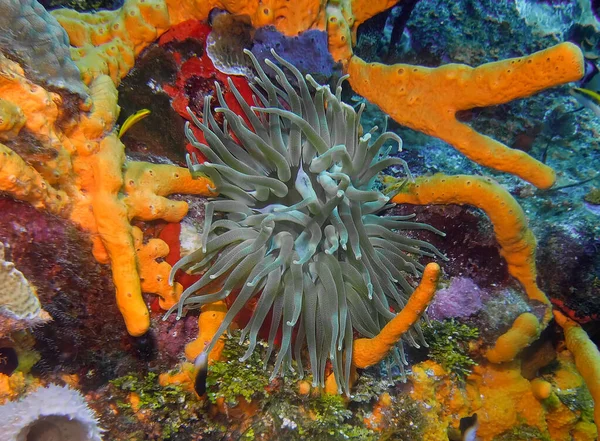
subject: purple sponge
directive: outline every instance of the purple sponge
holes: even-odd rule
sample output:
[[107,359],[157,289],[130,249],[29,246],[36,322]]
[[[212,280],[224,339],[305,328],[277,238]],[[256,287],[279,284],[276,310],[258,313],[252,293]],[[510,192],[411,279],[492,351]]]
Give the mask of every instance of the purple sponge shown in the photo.
[[253,46],[251,50],[268,74],[273,76],[274,72],[264,64],[264,60],[268,58],[274,61],[271,53],[271,49],[275,50],[278,55],[298,68],[303,75],[310,74],[319,82],[326,83],[339,68],[334,61],[328,49],[327,40],[327,35],[324,31],[314,30],[308,30],[297,36],[293,37],[286,36],[269,26],[257,29],[254,36]]
[[463,277],[459,277],[452,279],[449,287],[438,290],[428,309],[428,313],[430,317],[436,320],[442,320],[448,318],[466,318],[478,312],[483,306],[483,302],[489,295],[488,293],[477,286],[472,279]]

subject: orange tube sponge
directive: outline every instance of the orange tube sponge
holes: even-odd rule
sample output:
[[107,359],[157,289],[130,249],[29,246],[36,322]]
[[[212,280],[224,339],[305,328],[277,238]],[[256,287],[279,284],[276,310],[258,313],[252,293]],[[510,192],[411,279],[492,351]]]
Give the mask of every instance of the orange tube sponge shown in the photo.
[[352,363],[357,368],[366,368],[381,361],[387,355],[389,351],[399,340],[416,322],[421,316],[432,299],[436,289],[440,273],[440,266],[436,263],[429,263],[425,268],[419,285],[410,297],[404,308],[389,322],[385,326],[378,335],[372,338],[361,338],[354,341]]
[[356,56],[352,57],[348,65],[349,81],[354,91],[377,105],[398,123],[446,141],[470,159],[487,167],[514,174],[540,188],[549,188],[555,182],[555,175],[552,169],[519,150],[511,149],[503,144],[479,133],[456,119],[457,111],[500,104],[531,95],[544,89],[580,79],[584,72],[584,61],[580,48],[570,43],[563,43],[528,56],[489,63],[475,68],[457,64],[448,64],[434,69],[403,64],[387,65],[365,62]]
[[[414,291],[401,311],[383,327],[379,334],[372,338],[360,338],[353,341],[351,384],[356,380],[356,368],[364,369],[382,361],[388,354],[390,350],[400,339],[419,319],[433,298],[438,283],[441,270],[437,263],[429,263],[424,269],[420,284]],[[325,392],[329,394],[336,394],[340,391],[333,373],[327,377],[325,384]]]
[[594,411],[594,419],[599,432],[600,432],[600,352],[596,346],[590,339],[586,332],[575,322],[558,311],[554,311],[554,317],[556,321],[563,329],[567,348],[573,354],[577,368],[584,380],[591,394],[595,404]]
[[[403,188],[402,192],[395,196],[392,201],[396,203],[405,203],[422,205],[435,204],[448,204],[473,205],[483,210],[491,220],[500,249],[500,253],[507,262],[509,273],[519,281],[525,290],[529,298],[543,303],[549,307],[550,301],[537,285],[536,280],[535,252],[536,241],[532,232],[528,227],[525,214],[515,199],[505,189],[490,178],[464,175],[449,176],[437,174],[433,176],[417,178],[414,183],[410,183]],[[551,313],[549,308],[543,322],[545,328],[551,317]]]
[[523,313],[517,317],[512,326],[509,330],[498,338],[493,348],[492,348],[485,353],[486,358],[493,363],[501,363],[511,361],[517,356],[520,351],[529,345],[538,338],[541,330],[539,321],[532,313]]

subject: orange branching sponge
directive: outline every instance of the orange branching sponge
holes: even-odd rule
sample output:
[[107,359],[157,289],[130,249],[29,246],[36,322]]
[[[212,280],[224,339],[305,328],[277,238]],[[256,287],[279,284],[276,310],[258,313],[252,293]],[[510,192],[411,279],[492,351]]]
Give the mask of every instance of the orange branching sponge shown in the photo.
[[[143,289],[161,295],[161,305],[167,308],[174,304],[182,289],[166,284],[169,269],[155,261],[165,250],[155,242],[139,247],[141,255],[137,255],[133,232],[130,222],[134,217],[143,220],[162,219],[173,222],[181,220],[187,212],[187,202],[171,201],[165,197],[173,193],[189,193],[209,195],[209,181],[201,179],[193,180],[188,169],[171,165],[160,165],[126,161],[123,145],[115,134],[115,122],[118,116],[117,93],[113,80],[105,75],[97,75],[90,83],[89,101],[80,105],[80,114],[75,118],[57,123],[63,103],[60,95],[47,91],[26,78],[20,65],[0,57],[0,115],[12,118],[11,122],[0,124],[0,138],[15,139],[25,132],[37,140],[40,153],[31,157],[27,152],[19,154],[0,143],[0,190],[15,198],[29,202],[34,206],[71,219],[91,234],[94,247],[93,252],[98,262],[112,264],[118,306],[124,317],[128,331],[133,335],[140,335],[148,331],[149,315],[141,294]],[[163,273],[166,285],[155,278]],[[159,271],[150,277],[149,271]],[[144,277],[144,283],[140,284],[140,276]]]
[[[186,345],[185,352],[186,358],[193,362],[199,354],[206,348],[213,338],[221,324],[227,312],[227,306],[224,301],[217,301],[217,302],[206,304],[201,307],[201,311],[198,320],[199,331],[197,339]],[[224,340],[222,336],[209,355],[209,360],[219,360],[224,346]]]
[[100,141],[99,151],[90,157],[91,172],[96,177],[91,195],[91,203],[98,232],[110,259],[116,292],[117,305],[124,319],[128,331],[131,335],[138,336],[144,334],[149,327],[149,313],[142,296],[134,245],[127,206],[118,196],[123,183],[122,178],[121,167],[124,162],[124,154],[123,147],[115,133]]
[[500,249],[501,254],[508,264],[509,273],[519,281],[530,299],[540,301],[549,307],[544,318],[543,324],[544,328],[551,318],[550,303],[546,295],[537,287],[535,259],[536,240],[532,232],[528,227],[527,220],[522,209],[509,192],[490,178],[485,177],[464,175],[448,176],[439,174],[429,177],[421,177],[405,186],[401,192],[393,198],[393,202],[422,205],[435,204],[448,204],[473,205],[483,210],[491,220]]
[[389,322],[385,326],[378,335],[372,338],[362,338],[354,340],[352,362],[355,367],[362,369],[373,365],[379,362],[385,358],[390,350],[399,340],[417,321],[421,316],[432,299],[436,289],[440,273],[440,266],[436,263],[429,263],[425,268],[419,285],[410,297],[404,308]]
[[[119,108],[117,104],[117,91],[110,77],[103,74],[94,79],[90,86],[91,111],[81,116],[78,124],[62,137],[62,141],[71,156],[73,171],[61,179],[61,184],[67,187],[72,198],[72,209],[69,218],[91,233],[94,257],[101,263],[110,263],[108,252],[99,230],[98,218],[111,215],[103,211],[99,204],[106,205],[111,198],[107,193],[118,192],[122,184],[121,177],[121,167],[125,158],[122,145],[116,136],[105,141],[105,136],[113,131]],[[114,212],[115,216],[123,213],[123,207],[121,203],[120,209]],[[108,226],[104,236],[111,234]],[[95,199],[101,195],[106,197]],[[100,191],[100,186],[106,191]]]
[[64,192],[56,190],[48,184],[46,180],[31,166],[12,150],[0,143],[0,190],[8,193],[16,199],[27,202],[39,209],[45,209],[54,213],[61,213],[68,202],[68,197]]
[[595,344],[591,340],[583,328],[573,321],[558,311],[554,311],[554,316],[556,321],[563,329],[567,348],[573,354],[577,368],[584,380],[591,394],[595,404],[594,413],[594,419],[599,433],[600,431],[600,352]]
[[[181,284],[168,285],[168,277],[171,267],[165,262],[157,263],[156,259],[168,255],[168,247],[165,242],[159,239],[154,239],[143,245],[141,231],[131,227],[129,221],[134,218],[146,221],[161,219],[170,222],[179,222],[187,214],[188,206],[186,202],[169,200],[165,196],[176,193],[212,195],[209,189],[211,184],[209,180],[201,178],[193,180],[188,169],[172,165],[137,162],[126,162],[122,159],[115,162],[113,166],[124,164],[126,171],[120,184],[124,184],[125,196],[112,200],[113,207],[112,211],[101,211],[107,215],[109,228],[119,226],[115,231],[120,233],[117,238],[114,230],[109,238],[108,232],[99,231],[103,241],[109,251],[113,268],[113,276],[117,290],[117,302],[126,322],[129,333],[133,335],[140,335],[146,332],[149,325],[148,312],[141,295],[141,291],[159,294],[160,298],[160,307],[166,310],[177,302],[182,291]],[[119,151],[123,153],[123,146],[113,133],[109,138],[120,144]],[[110,156],[118,158],[118,152],[114,151]],[[111,193],[116,197],[119,189]],[[115,258],[122,262],[116,265]]]
[[479,133],[456,119],[457,111],[501,104],[531,95],[544,89],[580,79],[584,72],[584,61],[580,48],[570,43],[563,43],[528,56],[490,63],[474,68],[457,64],[449,64],[434,69],[404,64],[386,65],[375,63],[367,63],[355,56],[351,58],[347,70],[350,75],[349,81],[354,91],[377,105],[398,123],[446,141],[470,159],[485,166],[516,175],[540,188],[549,188],[555,182],[555,174],[552,169],[521,151],[512,149],[501,143]]
[[274,26],[281,32],[289,36],[295,36],[306,30],[315,28],[324,29],[326,0],[308,0],[298,1],[280,0],[242,1],[220,0],[192,0],[188,1],[174,0],[166,0],[172,26],[190,19],[205,20],[213,8],[225,10],[234,15],[246,15],[250,17],[253,27],[257,28],[269,25]]
[[132,161],[125,164],[126,168],[124,180],[126,196],[124,200],[127,206],[130,219],[135,218],[146,221],[158,219],[162,219],[168,222],[179,222],[187,213],[188,207],[186,202],[169,200],[165,196],[177,193],[186,194],[201,194],[207,196],[216,196],[208,189],[212,184],[209,179],[202,177],[193,179],[188,169],[168,164],[152,164],[144,162]]
[[99,74],[108,74],[116,85],[128,72],[133,66],[136,57],[142,49],[155,40],[170,26],[168,9],[164,0],[126,0],[122,8],[112,11],[102,11],[91,13],[82,13],[65,8],[54,10],[52,14],[67,32],[72,46],[71,55],[82,74],[82,78],[87,85]]
[[[183,168],[169,165],[148,164],[139,162],[125,163],[124,147],[114,132],[102,140],[98,151],[88,159],[93,175],[101,178],[94,181],[91,201],[98,233],[107,252],[112,266],[118,306],[125,320],[128,332],[132,335],[143,335],[149,327],[149,315],[141,294],[142,290],[139,277],[136,252],[130,220],[137,217],[142,220],[164,219],[170,222],[179,222],[187,213],[187,203],[167,200],[164,196],[178,191],[189,193],[209,195],[209,182],[205,180],[192,180],[189,171]],[[151,287],[152,293],[156,289],[161,296],[161,305],[173,305],[178,299],[177,292],[166,291],[166,285],[161,287]],[[168,286],[167,277],[170,267],[165,273],[163,280]],[[126,195],[118,194],[124,186]],[[147,265],[149,256],[143,253]],[[127,171],[122,175],[123,164]]]
[[22,110],[14,103],[0,98],[0,141],[4,141],[12,139],[16,137],[23,126],[26,119]]
[[532,313],[523,313],[517,317],[512,326],[509,330],[498,338],[493,348],[486,351],[485,355],[488,360],[493,363],[501,363],[514,360],[520,351],[529,345],[539,337],[541,331],[538,319]]
[[160,296],[159,304],[162,309],[167,310],[177,302],[183,289],[180,283],[169,284],[168,278],[172,267],[165,261],[158,262],[157,259],[166,257],[169,253],[169,247],[163,240],[155,238],[148,240],[145,244],[142,230],[137,227],[133,227],[132,230],[133,239],[138,261],[138,268],[142,291],[148,293],[154,293]]

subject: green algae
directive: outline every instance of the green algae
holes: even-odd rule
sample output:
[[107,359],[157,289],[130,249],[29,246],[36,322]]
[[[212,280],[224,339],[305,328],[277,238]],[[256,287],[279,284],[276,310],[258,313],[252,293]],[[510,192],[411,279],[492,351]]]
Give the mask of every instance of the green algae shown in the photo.
[[[119,391],[127,394],[117,394],[116,406],[122,412],[129,424],[133,425],[139,423],[138,412],[145,412],[156,425],[160,428],[160,432],[155,439],[162,441],[168,441],[177,439],[177,434],[183,433],[193,426],[194,430],[198,431],[197,427],[201,427],[201,432],[205,434],[220,433],[225,431],[226,427],[210,420],[207,415],[205,405],[192,394],[186,391],[179,385],[160,386],[157,373],[151,372],[145,374],[132,372],[124,376],[111,380],[110,384]],[[134,431],[129,439],[134,441],[147,439],[144,431]],[[135,408],[127,399],[128,393],[135,393],[139,398],[139,403]]]
[[267,389],[269,382],[269,375],[264,368],[262,358],[265,346],[262,344],[262,350],[255,351],[248,360],[242,362],[238,361],[247,349],[247,345],[238,345],[240,331],[235,331],[226,337],[222,356],[224,360],[212,363],[209,367],[206,384],[208,398],[212,403],[216,403],[217,399],[222,398],[226,404],[233,406],[237,405],[240,397],[250,402],[256,399],[263,399],[269,396]]
[[523,423],[512,428],[493,438],[493,441],[552,441],[552,439],[547,432],[543,432],[536,427],[528,425]]
[[581,415],[581,420],[594,421],[594,402],[589,390],[585,384],[580,385],[582,386],[576,388],[563,390],[557,389],[556,394],[561,402],[570,410]]
[[584,197],[584,200],[589,203],[595,205],[600,205],[600,188],[593,187]]
[[453,319],[441,321],[432,321],[431,326],[424,328],[424,334],[429,346],[429,358],[439,364],[447,371],[458,379],[463,380],[471,373],[472,367],[478,364],[469,356],[469,343],[475,341],[479,336],[479,330],[466,324],[460,323]]
[[[162,441],[189,440],[189,433],[204,437],[199,439],[233,439],[242,441],[283,439],[293,441],[312,439],[322,441],[354,440],[361,441],[406,441],[420,439],[425,425],[422,404],[416,402],[405,392],[394,392],[389,406],[381,410],[381,431],[372,430],[364,423],[371,418],[373,409],[382,393],[389,391],[393,383],[382,377],[379,367],[362,372],[350,397],[326,394],[317,387],[308,395],[298,395],[299,374],[292,373],[269,382],[269,366],[264,366],[263,359],[267,349],[266,344],[258,346],[256,352],[247,360],[241,363],[240,358],[247,348],[247,343],[239,345],[239,331],[232,331],[225,337],[224,360],[210,365],[207,380],[207,399],[202,401],[179,385],[160,386],[157,373],[133,372],[110,381],[112,399],[119,411],[119,426],[112,429],[127,435],[127,440],[138,441],[146,439],[148,433],[153,432],[153,438]],[[242,399],[253,403],[257,411],[253,414],[240,414],[237,406]],[[224,414],[213,415],[210,411],[209,402],[215,403],[222,398]],[[130,393],[134,393],[140,398],[135,407],[131,404]],[[311,383],[313,379],[309,376],[302,380]]]
[[[264,366],[263,359],[267,349],[266,345],[259,346],[253,355],[244,362],[239,361],[247,348],[247,343],[239,345],[239,331],[234,331],[226,336],[223,354],[227,361],[216,362],[210,367],[207,382],[207,394],[212,402],[221,397],[227,406],[235,406],[241,397],[248,401],[255,401],[258,408],[256,414],[243,423],[236,421],[244,428],[239,436],[239,440],[268,439],[282,439],[293,441],[312,439],[323,441],[353,440],[372,441],[383,439],[391,441],[406,441],[420,439],[425,423],[421,405],[404,392],[396,392],[391,405],[382,411],[382,432],[369,429],[365,424],[381,394],[389,390],[393,383],[381,378],[381,373],[365,372],[358,380],[350,397],[326,394],[317,388],[307,396],[298,395],[297,385],[301,377],[296,373],[289,374],[282,378],[269,382],[269,367]],[[312,378],[308,376],[303,381],[312,382]]]

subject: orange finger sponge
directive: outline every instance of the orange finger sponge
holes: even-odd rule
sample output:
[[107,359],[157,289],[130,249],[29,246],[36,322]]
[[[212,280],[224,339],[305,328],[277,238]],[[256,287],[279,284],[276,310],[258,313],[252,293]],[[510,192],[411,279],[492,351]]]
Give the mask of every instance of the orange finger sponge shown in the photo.
[[530,313],[523,313],[517,317],[512,326],[507,332],[500,336],[493,347],[485,353],[486,358],[493,363],[501,363],[511,361],[516,357],[521,350],[530,345],[533,341],[539,337],[540,331],[540,324],[536,317]]
[[361,338],[354,341],[353,354],[352,361],[354,366],[358,368],[365,368],[377,363],[387,356],[389,351],[400,339],[419,319],[432,299],[436,289],[440,273],[440,266],[436,263],[429,263],[425,268],[419,285],[410,297],[404,308],[383,328],[379,334],[372,338]]
[[554,311],[554,316],[556,321],[563,329],[567,348],[573,354],[577,368],[584,380],[591,394],[595,404],[594,413],[594,419],[597,427],[600,433],[600,351],[581,326],[558,311]]
[[[500,247],[500,253],[507,262],[509,273],[520,282],[530,299],[539,301],[549,306],[550,302],[546,296],[537,285],[535,259],[536,240],[528,225],[525,213],[509,192],[490,178],[485,177],[464,175],[448,176],[439,174],[429,177],[421,177],[405,186],[402,191],[391,200],[395,203],[405,203],[421,205],[438,204],[448,204],[473,205],[483,210],[489,217],[493,225],[496,238]],[[544,328],[552,316],[548,307],[544,323]]]

